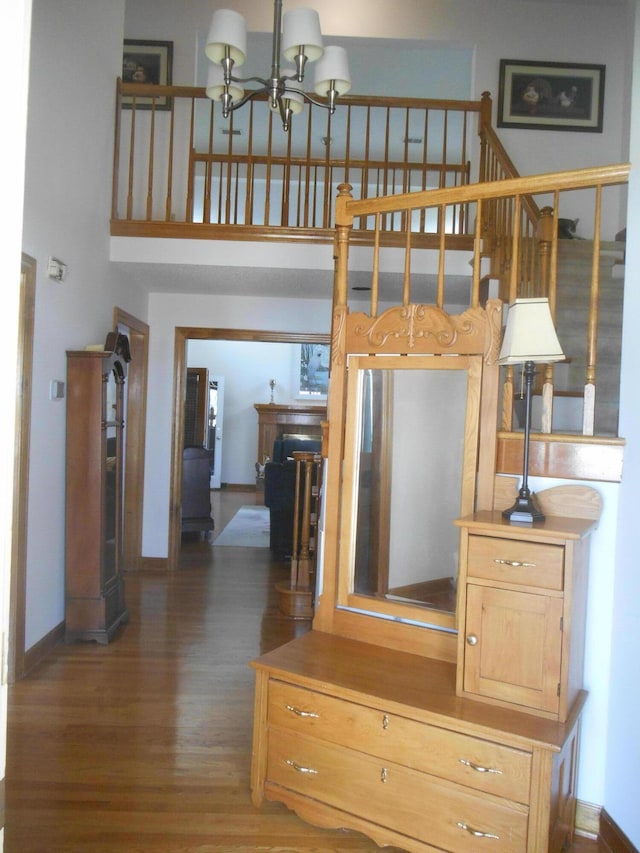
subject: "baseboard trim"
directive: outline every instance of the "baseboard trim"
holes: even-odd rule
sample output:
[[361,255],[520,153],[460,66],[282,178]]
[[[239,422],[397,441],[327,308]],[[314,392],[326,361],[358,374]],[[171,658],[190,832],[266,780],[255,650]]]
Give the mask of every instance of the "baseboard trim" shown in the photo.
[[228,483],[221,483],[221,490],[243,492],[256,492],[256,484]]
[[575,830],[577,834],[595,839],[599,836],[602,807],[597,805],[578,800],[576,802],[575,825]]
[[63,642],[65,629],[64,622],[61,622],[29,649],[25,652],[24,659],[24,668],[22,678],[30,672],[50,654],[55,647]]
[[576,834],[582,836],[600,840],[605,845],[604,849],[612,853],[640,853],[618,826],[605,809],[600,806],[578,800],[576,804],[575,827]]
[[168,571],[169,565],[168,557],[161,558],[151,557],[146,557],[142,556],[138,562],[137,571]]
[[611,853],[638,853],[637,849],[623,832],[620,828],[606,811],[602,808],[600,820],[600,838],[607,846]]

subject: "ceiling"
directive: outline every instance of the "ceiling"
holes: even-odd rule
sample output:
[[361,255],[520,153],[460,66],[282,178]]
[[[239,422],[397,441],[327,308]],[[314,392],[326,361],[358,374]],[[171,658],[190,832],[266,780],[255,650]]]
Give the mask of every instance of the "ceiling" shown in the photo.
[[[307,270],[274,268],[202,266],[192,265],[114,262],[123,281],[146,292],[245,296],[249,297],[331,299],[333,284],[333,274],[326,270]],[[437,276],[430,274],[412,274],[412,302],[435,303]],[[468,304],[471,276],[453,275],[446,278],[447,301],[457,304]],[[394,302],[401,301],[402,287],[402,274],[380,273],[380,300]],[[356,270],[349,273],[350,292],[349,301],[368,300],[368,291],[353,290],[354,287],[370,287],[370,272]]]

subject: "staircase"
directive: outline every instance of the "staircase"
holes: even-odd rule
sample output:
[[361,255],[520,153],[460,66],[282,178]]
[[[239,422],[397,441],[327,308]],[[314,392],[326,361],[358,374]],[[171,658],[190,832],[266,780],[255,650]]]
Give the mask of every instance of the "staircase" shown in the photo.
[[[555,391],[553,431],[572,433],[582,431],[582,399],[584,390],[587,354],[586,330],[588,326],[592,265],[593,242],[575,239],[558,241],[558,263],[556,325],[559,339],[564,352],[570,361],[556,365],[554,373]],[[618,420],[623,297],[624,242],[602,242],[600,253],[596,393],[595,434],[617,436]]]

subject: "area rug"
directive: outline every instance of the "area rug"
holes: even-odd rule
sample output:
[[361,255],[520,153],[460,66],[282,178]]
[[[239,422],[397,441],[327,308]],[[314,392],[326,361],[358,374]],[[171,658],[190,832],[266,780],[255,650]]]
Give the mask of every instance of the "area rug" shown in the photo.
[[213,542],[213,546],[269,547],[270,530],[269,511],[267,507],[256,505],[247,505],[241,507]]

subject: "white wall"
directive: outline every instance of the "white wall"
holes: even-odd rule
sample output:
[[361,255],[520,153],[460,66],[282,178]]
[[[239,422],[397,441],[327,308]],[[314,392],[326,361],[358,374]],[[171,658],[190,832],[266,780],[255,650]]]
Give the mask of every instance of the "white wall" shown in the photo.
[[[103,341],[112,324],[112,311],[115,304],[146,320],[146,297],[121,287],[108,260],[111,171],[115,77],[120,73],[125,0],[104,3],[99,0],[34,0],[31,55],[23,242],[23,250],[37,259],[37,267],[27,570],[26,649],[32,646],[64,619],[64,545],[65,403],[49,399],[49,382],[54,379],[66,380],[65,350]],[[66,281],[58,283],[46,278],[47,258],[52,255],[61,259],[69,266]]]
[[[612,609],[612,657],[608,699],[610,708],[608,726],[604,731],[607,747],[604,805],[611,817],[622,828],[636,848],[640,850],[640,811],[638,807],[637,769],[640,765],[640,727],[638,716],[640,705],[640,682],[636,669],[640,648],[640,620],[637,613],[640,600],[640,571],[638,565],[638,484],[640,480],[640,399],[638,393],[638,366],[640,362],[640,337],[636,328],[640,311],[640,177],[637,160],[640,149],[640,66],[634,63],[634,93],[631,118],[631,147],[633,166],[629,189],[628,238],[625,291],[625,309],[623,333],[621,408],[620,416],[621,434],[627,436],[618,520]],[[636,2],[635,19],[629,28],[635,35],[636,56],[640,56],[640,10]]]

